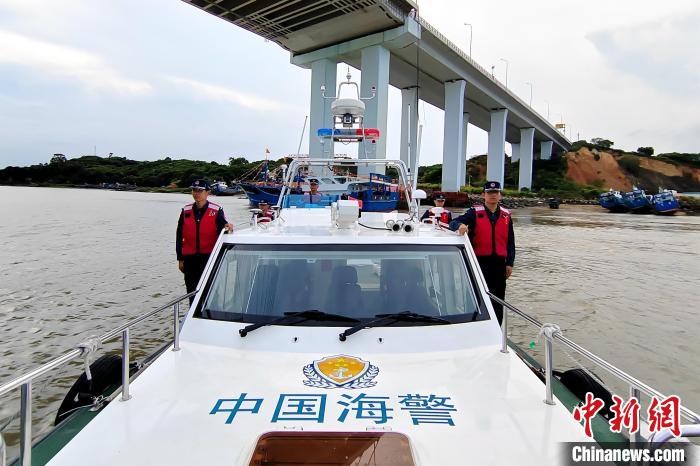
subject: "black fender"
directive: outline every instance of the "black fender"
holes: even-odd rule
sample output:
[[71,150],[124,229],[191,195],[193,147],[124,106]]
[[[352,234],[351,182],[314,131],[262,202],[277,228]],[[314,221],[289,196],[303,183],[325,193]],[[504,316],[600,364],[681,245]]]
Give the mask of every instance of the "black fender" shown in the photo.
[[575,368],[563,372],[553,371],[553,374],[558,377],[562,384],[570,390],[580,400],[584,401],[587,392],[591,392],[595,397],[600,399],[605,403],[599,414],[605,418],[610,420],[611,413],[610,408],[613,404],[612,395],[603,385],[586,371],[580,368]]
[[111,387],[121,386],[122,359],[119,355],[103,355],[90,365],[92,380],[88,381],[87,377],[85,373],[81,374],[67,393],[58,410],[54,423],[55,426],[64,420],[77,408],[92,405],[95,398],[106,393]]

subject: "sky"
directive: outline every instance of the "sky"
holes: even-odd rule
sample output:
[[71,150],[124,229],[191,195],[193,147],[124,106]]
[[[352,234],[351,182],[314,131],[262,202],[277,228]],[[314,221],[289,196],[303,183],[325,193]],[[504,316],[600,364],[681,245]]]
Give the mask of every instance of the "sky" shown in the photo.
[[[155,160],[168,156],[226,163],[230,156],[261,160],[269,147],[272,159],[297,152],[309,105],[310,71],[291,65],[289,53],[276,45],[178,0],[0,0],[0,167],[48,162],[55,152],[71,158],[87,154],[113,154],[139,160]],[[700,4],[695,0],[654,1],[650,0],[551,0],[468,2],[452,0],[419,0],[419,14],[460,47],[469,50],[467,22],[473,26],[472,55],[486,70],[495,65],[495,77],[505,82],[505,64],[508,60],[508,88],[528,102],[531,82],[533,107],[552,121],[567,123],[570,139],[602,137],[615,141],[616,147],[633,150],[641,146],[653,146],[657,152],[700,152]],[[421,103],[419,116],[423,125],[420,165],[441,163],[443,111]],[[390,90],[387,141],[388,158],[398,158],[400,131],[400,91]],[[467,155],[486,153],[487,133],[469,125]],[[299,151],[308,153],[308,126]],[[339,64],[338,79],[344,78],[347,66]],[[335,153],[354,152],[339,146]]]

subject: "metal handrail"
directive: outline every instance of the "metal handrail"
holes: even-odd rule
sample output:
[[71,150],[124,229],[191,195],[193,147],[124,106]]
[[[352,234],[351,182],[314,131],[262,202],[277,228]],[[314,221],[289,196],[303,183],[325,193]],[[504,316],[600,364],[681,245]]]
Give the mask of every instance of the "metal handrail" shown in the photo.
[[[20,465],[25,466],[31,466],[32,430],[32,383],[34,379],[83,355],[83,349],[74,349],[0,386],[0,396],[20,387],[21,391],[20,408]],[[180,302],[195,295],[200,290],[196,290],[179,297],[160,307],[145,313],[108,332],[97,338],[101,344],[122,335],[122,377],[121,398],[123,402],[131,398],[129,387],[130,378],[129,373],[130,338],[129,332],[130,328],[159,312],[172,307],[173,311],[174,328],[173,351],[179,351],[179,324]],[[4,466],[4,442],[0,431],[0,466]]]
[[[559,332],[551,332],[551,338],[546,334],[548,345],[552,340],[556,340],[566,347],[574,351],[629,385],[630,389],[630,393],[643,393],[649,397],[666,398],[663,394],[625,372],[607,361],[584,348],[563,335]],[[497,303],[512,311],[539,329],[543,329],[543,324],[533,317],[523,311],[501,299],[490,292],[487,292],[490,298]],[[680,408],[680,414],[685,418],[695,424],[700,423],[700,415],[681,405]],[[546,391],[551,393],[551,377],[553,369],[552,357],[548,357],[545,369],[549,383]],[[507,327],[503,332],[503,338],[507,340]],[[507,325],[507,320],[504,318],[503,322]]]

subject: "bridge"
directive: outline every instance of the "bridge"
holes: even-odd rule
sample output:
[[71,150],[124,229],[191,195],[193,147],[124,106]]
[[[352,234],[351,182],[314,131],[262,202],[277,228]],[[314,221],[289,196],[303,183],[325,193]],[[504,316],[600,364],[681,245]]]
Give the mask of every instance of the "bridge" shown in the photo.
[[[409,0],[182,0],[211,14],[276,43],[291,53],[291,64],[312,70],[311,89],[309,152],[311,157],[323,157],[323,145],[315,133],[316,129],[328,126],[331,120],[330,101],[321,95],[320,88],[335,89],[337,64],[342,62],[361,70],[361,96],[371,95],[372,88],[376,88],[376,98],[366,101],[365,126],[377,128],[386,135],[389,85],[399,88],[402,96],[400,157],[413,174],[417,173],[418,100],[424,101],[445,111],[444,126],[442,185],[443,191],[457,191],[466,184],[467,124],[472,124],[488,132],[487,179],[504,182],[505,142],[512,143],[513,161],[519,160],[519,189],[531,189],[533,160],[537,154],[543,160],[570,147],[570,141],[557,129],[419,15],[418,5]],[[382,137],[361,156],[371,158],[386,158],[386,138]]]

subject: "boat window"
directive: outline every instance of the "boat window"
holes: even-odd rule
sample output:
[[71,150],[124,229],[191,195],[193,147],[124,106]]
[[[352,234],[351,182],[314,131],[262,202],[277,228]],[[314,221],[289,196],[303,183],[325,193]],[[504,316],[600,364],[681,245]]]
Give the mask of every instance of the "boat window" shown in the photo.
[[323,178],[321,179],[324,183],[329,184],[336,184],[334,183],[336,182],[329,178]]
[[[427,245],[230,245],[223,250],[213,278],[205,294],[204,304],[197,313],[197,317],[246,322],[263,322],[290,312],[317,310],[364,320],[373,319],[376,314],[406,311],[442,317],[456,323],[488,319],[488,314],[479,307],[465,262],[462,248],[458,246]],[[319,322],[309,321],[307,325],[347,325],[346,322]]]

